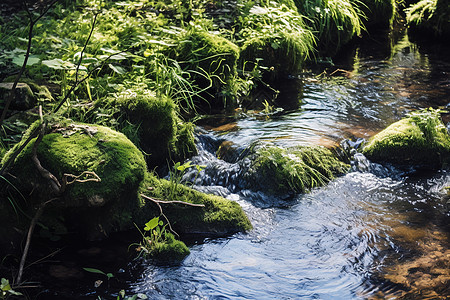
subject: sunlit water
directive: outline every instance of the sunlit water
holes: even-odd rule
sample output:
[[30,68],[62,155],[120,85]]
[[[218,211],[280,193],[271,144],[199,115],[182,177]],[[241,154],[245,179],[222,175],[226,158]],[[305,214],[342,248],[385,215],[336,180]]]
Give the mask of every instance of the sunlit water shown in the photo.
[[257,140],[282,146],[305,144],[335,145],[344,139],[367,138],[414,109],[430,106],[443,107],[450,101],[449,62],[429,49],[420,49],[405,38],[396,44],[388,55],[379,54],[372,49],[357,49],[352,58],[352,65],[344,65],[334,76],[306,74],[299,80],[292,80],[295,92],[281,93],[279,101],[283,102],[283,96],[290,103],[284,112],[268,116],[252,113],[240,114],[223,127],[211,121],[200,148],[200,153],[192,162],[208,165],[196,182],[199,190],[215,193],[237,202],[244,208],[254,227],[252,231],[225,238],[207,240],[190,245],[191,254],[179,264],[161,266],[143,262],[143,273],[130,283],[130,291],[144,293],[152,299],[375,299],[407,297],[411,299],[439,299],[450,296],[449,208],[442,189],[450,183],[450,176],[445,170],[429,173],[416,173],[369,163],[358,157],[366,166],[339,178],[322,188],[288,199],[271,198],[258,191],[241,190],[225,177],[234,175],[236,165],[218,160],[215,153],[222,141],[232,141],[234,148],[245,148]]

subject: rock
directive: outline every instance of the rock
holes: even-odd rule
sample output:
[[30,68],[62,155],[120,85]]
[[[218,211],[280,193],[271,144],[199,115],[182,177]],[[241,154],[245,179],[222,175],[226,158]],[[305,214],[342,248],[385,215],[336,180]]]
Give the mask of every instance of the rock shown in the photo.
[[327,148],[319,146],[302,146],[285,149],[271,146],[273,147],[264,147],[257,149],[254,155],[250,156],[250,162],[249,166],[243,168],[242,174],[247,181],[250,189],[266,191],[272,194],[288,194],[305,192],[315,187],[323,186],[338,175],[348,171],[349,165],[342,162]]
[[[252,226],[244,212],[238,203],[231,201],[219,196],[202,193],[180,184],[174,190],[171,181],[163,179],[158,179],[155,175],[148,173],[142,185],[142,193],[154,198],[166,200],[170,202],[174,200],[198,204],[202,204],[206,207],[196,207],[180,204],[159,204],[163,207],[165,215],[171,220],[172,226],[179,234],[198,234],[207,236],[224,235],[250,230]],[[160,214],[156,204],[147,200],[143,212],[144,216],[148,216],[155,213]]]
[[[18,110],[22,111],[30,109],[34,107],[37,103],[37,99],[29,85],[25,83],[18,83],[15,90],[15,94],[13,100],[10,105],[9,109],[14,110]],[[0,104],[3,108],[11,95],[13,84],[12,82],[8,82],[4,83],[0,83]]]
[[196,154],[195,142],[193,133],[194,127],[192,123],[182,121],[178,116],[177,111],[177,107],[169,97],[163,96],[156,96],[152,91],[135,89],[137,90],[128,90],[104,102],[97,103],[97,107],[110,106],[116,107],[120,112],[118,119],[121,119],[120,130],[124,133],[140,147],[147,155],[146,160],[150,169],[160,166],[166,166],[168,161],[175,160],[184,160],[192,155]]
[[[60,223],[93,239],[111,232],[132,228],[133,224],[133,214],[139,207],[140,203],[137,197],[137,191],[146,171],[146,166],[142,153],[123,134],[102,126],[69,122],[53,123],[50,130],[43,138],[37,149],[37,156],[42,166],[58,178],[61,183],[64,174],[73,174],[67,177],[68,181],[75,181],[76,177],[86,171],[94,172],[102,181],[76,182],[68,185],[63,194],[47,206],[43,223]],[[24,210],[29,210],[43,202],[53,198],[49,181],[42,177],[31,160],[32,149],[35,139],[18,155],[10,172],[17,178],[12,183],[29,196],[30,202]],[[3,159],[2,164],[8,159],[15,146]],[[82,180],[88,179],[85,175],[77,179]]]
[[415,165],[434,169],[441,167],[449,162],[450,154],[450,137],[444,125],[441,120],[438,110],[434,110],[430,108],[418,111],[399,121],[394,123],[370,139],[367,145],[363,148],[362,153],[371,160],[377,162],[387,162],[399,165]]
[[[136,224],[140,227],[151,218],[160,214],[159,207],[150,202],[146,202],[139,196],[141,192],[149,192],[156,198],[204,204],[204,207],[193,207],[182,204],[162,204],[164,213],[179,233],[199,233],[207,235],[222,235],[250,229],[251,225],[243,210],[237,203],[218,196],[208,195],[179,184],[174,190],[172,182],[161,180],[147,170],[143,155],[135,145],[123,134],[103,126],[79,123],[75,123],[70,120],[61,120],[57,122],[50,122],[47,132],[37,148],[37,156],[42,166],[62,181],[64,174],[73,174],[66,178],[72,182],[61,195],[52,194],[49,180],[43,178],[32,161],[32,149],[37,139],[32,140],[17,157],[7,179],[10,186],[0,191],[2,197],[7,190],[19,190],[23,195],[27,195],[27,203],[18,198],[9,201],[0,201],[0,233],[9,238],[16,227],[24,235],[29,225],[29,219],[15,214],[22,211],[31,217],[35,214],[36,208],[44,202],[53,199],[46,207],[40,221],[45,227],[44,236],[53,240],[69,232],[76,232],[89,240],[106,238],[110,233],[132,229]],[[164,257],[181,258],[190,252],[183,243],[170,237],[158,246],[154,256]],[[11,159],[13,153],[39,124],[39,120],[31,126],[24,135],[23,140],[3,156],[1,166]],[[86,181],[91,175],[78,176],[86,171],[94,172],[102,181]]]

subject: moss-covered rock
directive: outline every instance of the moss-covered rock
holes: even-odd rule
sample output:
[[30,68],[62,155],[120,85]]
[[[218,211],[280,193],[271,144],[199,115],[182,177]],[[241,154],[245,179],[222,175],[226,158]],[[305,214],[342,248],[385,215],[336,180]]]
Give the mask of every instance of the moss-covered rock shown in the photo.
[[[91,236],[101,232],[106,233],[130,228],[133,223],[133,216],[139,208],[140,203],[137,196],[137,191],[146,171],[146,165],[142,154],[131,141],[122,134],[105,127],[94,125],[67,122],[53,124],[38,146],[37,155],[41,165],[62,181],[64,174],[74,174],[67,177],[68,181],[74,181],[75,177],[86,171],[94,172],[102,181],[75,182],[67,185],[66,190],[46,209],[48,218],[60,221],[63,217],[65,225],[76,228]],[[13,167],[10,172],[18,179],[14,183],[19,186],[22,193],[28,192],[35,205],[52,197],[49,182],[40,175],[31,159],[35,139],[25,147],[16,159]],[[4,164],[11,154],[6,154],[1,164]],[[84,176],[78,180],[88,179]],[[10,152],[15,151],[15,146]]]
[[439,111],[431,109],[425,109],[411,114],[407,117],[399,121],[394,123],[370,139],[368,144],[363,149],[363,154],[373,161],[388,162],[401,165],[418,165],[431,168],[437,168],[449,162],[450,154],[450,138],[445,127],[440,118]]
[[184,242],[175,239],[173,235],[169,233],[165,233],[165,242],[159,242],[155,243],[154,247],[150,255],[154,258],[163,261],[181,260],[185,257],[191,253],[187,247]]
[[319,146],[301,146],[285,149],[278,147],[264,147],[256,150],[255,156],[248,170],[243,174],[250,186],[259,190],[263,190],[275,194],[285,194],[305,192],[315,187],[323,186],[338,175],[348,171],[349,166],[337,159],[335,155],[327,148]]
[[[160,204],[163,208],[165,215],[170,219],[172,226],[178,233],[182,233],[212,235],[223,235],[248,230],[253,227],[244,212],[238,203],[223,198],[218,196],[205,194],[180,184],[174,188],[173,183],[164,179],[158,179],[155,175],[148,173],[142,185],[142,192],[151,197],[168,201],[168,203]],[[147,216],[150,214],[159,214],[159,210],[152,201],[147,201],[143,213]],[[170,204],[170,201],[181,201],[196,204],[203,204],[205,207],[196,207],[180,204]]]
[[442,41],[447,42],[446,38],[450,37],[450,3],[446,0],[422,0],[412,5],[407,9],[406,18],[409,29],[409,33],[423,35],[427,37],[434,36],[434,37],[443,38]]
[[195,71],[191,73],[193,84],[205,91],[200,96],[204,99],[197,99],[196,106],[207,111],[228,108],[235,108],[237,101],[233,92],[229,92],[234,88],[237,75],[237,63],[239,56],[239,47],[230,41],[216,34],[210,33],[206,31],[192,28],[178,37],[177,46],[173,49],[169,55],[176,58],[185,69]]
[[[24,83],[18,83],[14,92],[13,100],[11,103],[9,108],[13,110],[21,110],[21,111],[33,108],[37,104],[37,99],[33,92],[28,84]],[[6,83],[0,83],[0,106],[3,110],[5,104],[11,96],[13,85],[13,83],[8,82]]]
[[327,0],[329,1],[317,0],[306,1],[300,0],[295,0],[299,12],[305,16],[308,24],[317,36],[319,55],[324,56],[333,56],[343,45],[347,43],[355,36],[360,35],[363,29],[362,17],[362,13],[358,6],[353,5],[351,0]]
[[240,61],[242,66],[246,71],[250,72],[254,65],[259,65],[265,70],[264,79],[270,82],[286,78],[290,75],[297,74],[301,69],[304,62],[314,50],[315,42],[314,37],[312,33],[305,24],[304,19],[294,8],[283,5],[275,7],[265,7],[253,6],[243,17],[240,34],[245,40],[242,46],[241,57]]
[[[137,90],[128,90],[108,100],[106,105],[112,106],[118,109],[122,115],[117,118],[122,121],[119,125],[119,129],[132,139],[148,155],[146,159],[150,168],[154,168],[158,166],[164,166],[172,160],[183,160],[195,154],[196,150],[193,133],[194,127],[191,123],[183,122],[177,114],[177,107],[171,99],[165,96],[157,96],[149,90]],[[105,105],[105,101],[100,101],[97,106]]]

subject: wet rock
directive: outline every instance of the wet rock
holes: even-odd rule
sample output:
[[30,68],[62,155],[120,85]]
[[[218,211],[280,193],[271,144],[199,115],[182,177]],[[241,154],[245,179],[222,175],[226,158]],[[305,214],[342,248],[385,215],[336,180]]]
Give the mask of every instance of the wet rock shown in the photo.
[[338,175],[348,171],[349,166],[341,161],[327,148],[318,146],[301,146],[285,149],[278,147],[263,147],[257,150],[250,160],[250,164],[247,169],[243,168],[242,176],[247,180],[247,183],[251,189],[262,190],[274,194],[284,194],[305,192],[315,187],[323,186]]
[[415,165],[428,168],[439,168],[449,162],[450,158],[450,137],[445,127],[440,118],[439,111],[431,109],[426,109],[412,113],[407,117],[391,125],[370,139],[368,144],[363,148],[362,153],[371,160],[377,162],[388,162],[397,165]]

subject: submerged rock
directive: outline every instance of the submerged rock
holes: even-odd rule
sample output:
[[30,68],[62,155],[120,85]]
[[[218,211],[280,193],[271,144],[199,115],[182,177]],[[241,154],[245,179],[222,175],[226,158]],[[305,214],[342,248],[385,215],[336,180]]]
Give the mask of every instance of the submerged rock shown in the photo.
[[368,158],[373,161],[380,162],[387,162],[400,165],[416,165],[431,168],[439,168],[448,163],[450,158],[450,137],[444,125],[441,120],[438,110],[434,110],[430,108],[418,111],[399,121],[394,123],[370,139],[368,144],[363,148],[362,153]]

